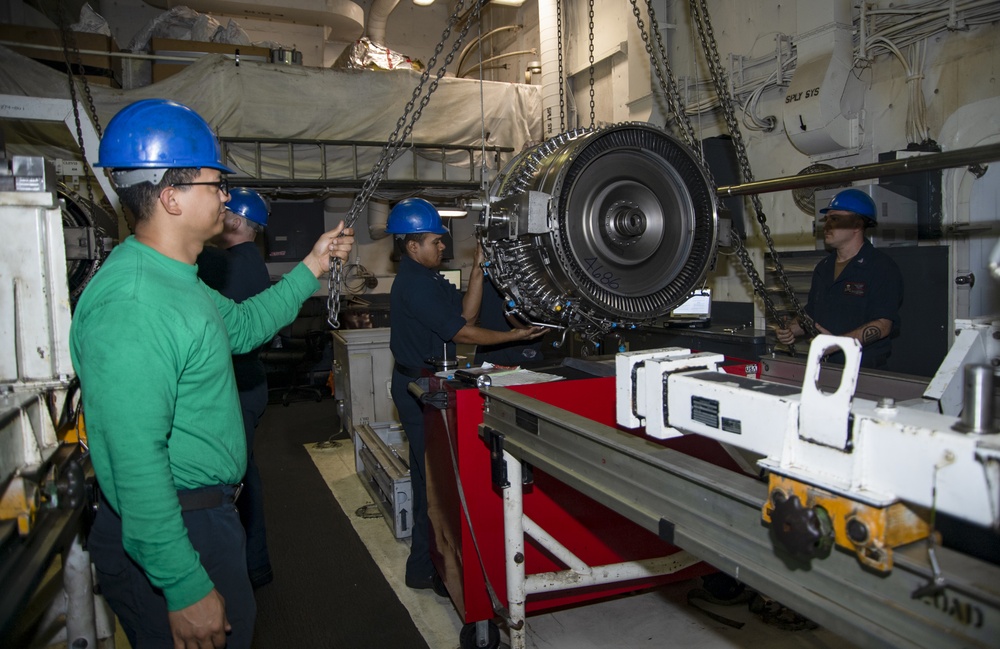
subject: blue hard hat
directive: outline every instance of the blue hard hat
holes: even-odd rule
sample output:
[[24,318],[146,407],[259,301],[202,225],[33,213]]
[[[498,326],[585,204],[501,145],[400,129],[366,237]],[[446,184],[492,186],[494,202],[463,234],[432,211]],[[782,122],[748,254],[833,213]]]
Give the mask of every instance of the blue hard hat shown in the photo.
[[861,190],[851,188],[837,193],[831,200],[828,206],[820,210],[821,214],[825,214],[829,211],[843,211],[856,213],[866,219],[873,225],[877,222],[877,213],[876,206],[872,198],[865,192]]
[[444,234],[448,232],[443,226],[440,215],[435,207],[428,201],[418,198],[407,198],[396,204],[388,215],[386,233],[400,235],[420,233]]
[[267,205],[261,196],[255,191],[245,188],[234,188],[229,190],[230,199],[226,204],[226,209],[262,226],[266,226],[269,215]]
[[107,125],[100,143],[98,167],[118,169],[211,168],[226,173],[236,173],[222,162],[221,148],[214,132],[205,120],[192,109],[179,103],[163,99],[146,99],[132,103],[118,112]]

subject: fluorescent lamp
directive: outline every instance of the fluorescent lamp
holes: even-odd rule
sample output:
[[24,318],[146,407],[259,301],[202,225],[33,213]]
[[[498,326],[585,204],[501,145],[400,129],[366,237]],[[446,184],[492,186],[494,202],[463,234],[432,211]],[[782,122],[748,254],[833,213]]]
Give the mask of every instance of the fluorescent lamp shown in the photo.
[[461,218],[467,215],[468,211],[465,209],[453,207],[447,207],[445,208],[438,208],[437,210],[442,218]]
[[433,4],[434,0],[412,0],[413,4],[417,5],[418,6],[428,6],[432,4]]
[[515,7],[519,7],[523,5],[525,0],[490,0],[490,3],[500,5]]

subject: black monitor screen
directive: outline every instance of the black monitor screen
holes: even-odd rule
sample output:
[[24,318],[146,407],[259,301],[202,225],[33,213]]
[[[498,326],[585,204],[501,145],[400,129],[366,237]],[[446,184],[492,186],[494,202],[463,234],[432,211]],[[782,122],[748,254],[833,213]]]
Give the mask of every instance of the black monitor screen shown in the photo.
[[308,254],[317,240],[326,230],[325,225],[324,206],[322,201],[273,201],[271,205],[271,210],[266,229],[267,262],[298,262]]

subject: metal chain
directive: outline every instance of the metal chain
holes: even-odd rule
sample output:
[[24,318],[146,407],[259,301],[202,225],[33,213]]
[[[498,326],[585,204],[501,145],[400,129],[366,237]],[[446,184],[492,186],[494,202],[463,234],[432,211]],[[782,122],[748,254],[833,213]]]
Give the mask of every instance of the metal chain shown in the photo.
[[566,131],[565,102],[565,95],[563,47],[562,0],[556,0],[557,26],[557,44],[558,66],[559,103],[560,111],[560,132]]
[[701,149],[697,144],[697,140],[695,132],[668,60],[652,4],[652,0],[647,0],[646,5],[650,21],[650,31],[655,32],[660,58],[655,55],[636,0],[631,0],[634,16],[653,69],[658,79],[659,85],[667,103],[668,109],[679,126],[679,132],[682,139],[698,156],[703,168],[707,169]]
[[594,63],[595,59],[594,54],[594,0],[589,0],[589,87],[590,109],[590,127],[592,130],[595,126],[595,74]]
[[[706,0],[690,0],[691,11],[697,27],[699,39],[705,53],[721,108],[735,148],[743,177],[743,182],[753,182],[754,178],[750,165],[748,155],[733,105],[733,99],[725,82],[725,74],[718,51],[713,29],[710,21]],[[805,313],[791,286],[780,260],[758,195],[754,194],[750,197],[775,268],[775,272],[803,328],[811,335],[816,335],[815,325]],[[777,322],[785,326],[785,319],[767,295],[763,284],[758,278],[754,285],[772,318]],[[756,272],[748,254],[742,254],[740,258],[752,280]],[[743,247],[741,241],[737,246]]]
[[[94,195],[90,172],[87,158],[77,97],[74,69],[74,63],[82,72],[83,68],[82,61],[73,31],[70,29],[64,7],[60,5],[57,15],[62,39],[63,55],[66,66],[70,98],[73,112],[78,143],[84,162],[84,176],[88,199],[92,205],[96,204],[94,200]],[[81,79],[87,103],[98,138],[102,138],[102,131],[88,82],[85,75],[80,74]],[[71,61],[70,52],[74,55]]]
[[[352,227],[391,165],[397,159],[404,144],[423,111],[462,44],[474,20],[467,20],[435,77],[422,97],[423,88],[430,76],[430,70],[436,65],[437,59],[451,35],[451,31],[459,21],[465,5],[465,0],[459,0],[445,28],[432,56],[429,60],[393,132],[389,137],[361,190],[355,197],[351,208],[345,219],[345,227]],[[339,319],[343,265],[339,258],[330,256],[330,272],[328,282],[327,321],[333,329],[339,328]],[[482,4],[487,0],[474,0],[472,19],[478,19]]]
[[[74,33],[69,27],[68,18],[65,14],[65,7],[61,6],[57,11],[58,25],[60,29],[63,51],[63,56],[66,67],[70,98],[73,111],[77,140],[83,160],[84,182],[87,194],[87,207],[96,214],[99,207],[94,197],[93,180],[88,162],[76,90],[75,75],[73,71],[73,63],[83,72],[83,64]],[[97,259],[93,260],[84,277],[75,287],[71,287],[71,299],[74,304],[101,266],[106,256],[103,246],[98,246],[100,252]],[[80,74],[88,109],[99,141],[103,134],[102,129],[88,81],[85,75]],[[88,218],[88,225],[94,229],[97,241],[102,241],[107,233],[92,219]],[[66,188],[67,196],[70,191]]]
[[[679,130],[684,140],[697,155],[703,169],[714,185],[714,179],[704,158],[702,149],[699,145],[693,125],[685,109],[683,99],[670,66],[651,0],[647,0],[646,5],[650,22],[650,29],[656,36],[659,60],[654,54],[637,5],[637,0],[631,0],[638,27],[655,72],[659,80],[661,89],[667,100],[668,106],[679,125]],[[736,253],[755,290],[761,297],[767,310],[773,314],[777,312],[772,300],[766,291],[766,287],[752,261],[740,236],[734,236]],[[660,69],[661,62],[664,70]]]
[[[80,121],[80,110],[77,102],[75,77],[69,54],[73,54],[73,60],[81,71],[83,70],[83,61],[76,43],[76,35],[69,27],[68,19],[62,8],[56,14],[62,39],[63,49],[63,59],[66,64],[66,73],[69,84],[70,102],[73,106],[73,119],[76,124],[76,133],[81,155],[83,156],[83,179],[91,209],[99,209],[100,205],[94,198],[94,178],[90,172],[90,166],[87,162],[87,150],[83,138],[83,127]],[[99,142],[104,135],[104,130],[101,126],[101,120],[97,113],[97,107],[86,75],[80,75],[80,81],[83,86],[83,94],[87,101],[87,108]],[[98,246],[101,259],[96,262],[92,272],[96,272],[102,261],[110,251],[104,249],[104,230],[95,224],[94,228],[99,233]],[[130,233],[135,234],[129,219],[124,219]],[[113,208],[110,212],[114,214]]]
[[[732,238],[735,243],[734,245],[736,253],[753,286],[755,293],[757,293],[764,303],[766,309],[777,321],[782,322],[777,307],[767,292],[766,286],[759,274],[747,250],[741,237],[735,234]],[[806,314],[802,314],[804,324],[808,320],[811,324],[811,320]]]

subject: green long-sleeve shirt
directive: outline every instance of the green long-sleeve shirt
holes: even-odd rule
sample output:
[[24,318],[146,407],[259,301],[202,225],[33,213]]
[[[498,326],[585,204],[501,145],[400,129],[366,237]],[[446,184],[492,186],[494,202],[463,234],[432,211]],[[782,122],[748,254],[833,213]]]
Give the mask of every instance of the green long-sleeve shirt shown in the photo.
[[318,288],[318,281],[302,263],[272,288],[237,305],[199,281],[196,266],[171,259],[130,237],[113,251],[82,295],[73,316],[70,339],[72,361],[80,380],[92,460],[102,492],[122,518],[124,550],[143,567],[152,583],[163,590],[170,610],[178,610],[198,601],[214,588],[186,534],[176,490],[240,482],[246,467],[245,437],[230,355],[255,349],[295,318],[303,300]]

